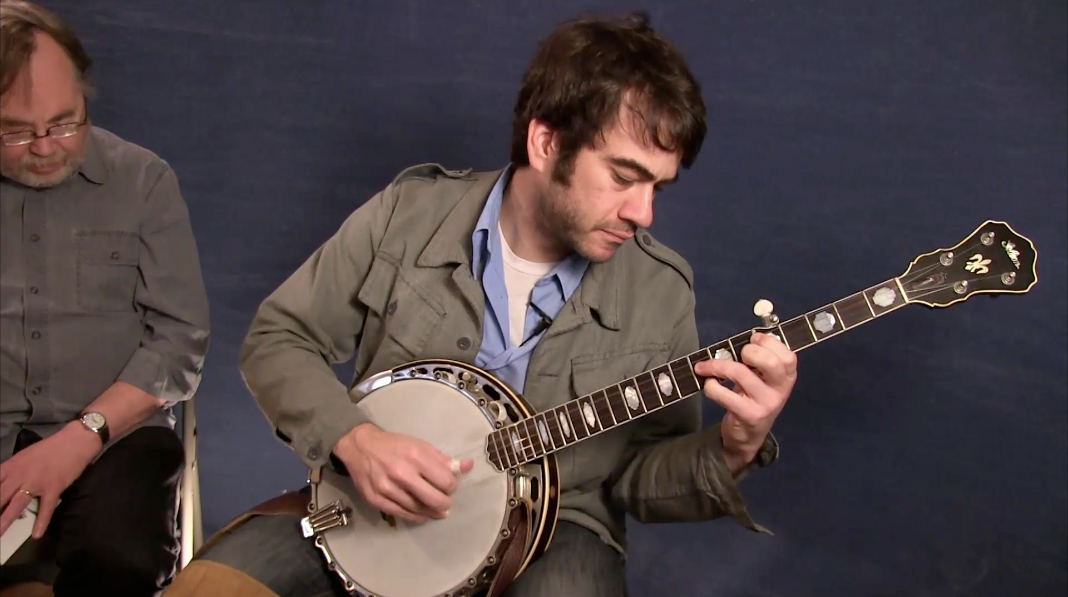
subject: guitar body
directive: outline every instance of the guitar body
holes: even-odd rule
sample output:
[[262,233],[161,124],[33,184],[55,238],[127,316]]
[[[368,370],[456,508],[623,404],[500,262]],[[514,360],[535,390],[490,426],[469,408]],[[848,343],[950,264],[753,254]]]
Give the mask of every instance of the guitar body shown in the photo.
[[[369,378],[352,390],[353,397],[374,424],[387,431],[408,435],[426,441],[454,459],[472,458],[475,468],[461,475],[448,517],[416,525],[384,515],[362,499],[349,477],[324,468],[317,481],[312,478],[310,514],[302,523],[306,536],[313,536],[331,569],[340,576],[348,592],[369,597],[452,597],[472,594],[489,587],[500,569],[512,579],[548,547],[554,532],[559,505],[558,467],[553,453],[503,471],[492,465],[486,451],[486,437],[495,430],[531,417],[534,413],[524,400],[492,375],[469,364],[444,360],[416,361]],[[522,533],[513,528],[517,519],[525,526]],[[515,516],[517,507],[523,509],[522,516]]]

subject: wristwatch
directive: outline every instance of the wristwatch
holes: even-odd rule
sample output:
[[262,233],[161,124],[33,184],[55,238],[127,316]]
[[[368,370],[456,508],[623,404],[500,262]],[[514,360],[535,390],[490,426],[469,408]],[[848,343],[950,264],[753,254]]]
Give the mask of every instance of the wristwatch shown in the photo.
[[102,444],[107,444],[110,438],[110,432],[106,420],[103,415],[97,412],[87,412],[82,415],[79,420],[84,427],[100,436]]

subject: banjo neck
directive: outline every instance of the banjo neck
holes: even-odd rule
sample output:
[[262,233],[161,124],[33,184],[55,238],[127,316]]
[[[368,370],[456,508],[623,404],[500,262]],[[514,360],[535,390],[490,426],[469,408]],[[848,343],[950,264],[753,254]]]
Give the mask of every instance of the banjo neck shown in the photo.
[[[700,391],[706,379],[694,373],[694,365],[706,359],[727,359],[739,361],[741,352],[755,331],[771,334],[797,352],[848,331],[908,304],[910,300],[899,278],[895,277],[884,282],[783,322],[750,329],[689,354],[513,424],[498,429],[488,435],[486,449],[493,466],[502,471],[538,459],[682,401]],[[910,283],[919,291],[922,280]]]
[[731,359],[736,361],[754,331],[772,334],[795,353],[915,302],[930,307],[950,307],[978,294],[1026,294],[1037,282],[1037,252],[1032,241],[1001,220],[987,220],[953,247],[938,249],[915,257],[903,274],[782,323],[770,311],[770,304],[753,311],[764,319],[764,327],[754,328],[541,413],[497,429],[486,437],[485,450],[491,464],[500,472],[532,461],[681,401],[699,391],[706,380],[695,374],[693,365],[706,359]]

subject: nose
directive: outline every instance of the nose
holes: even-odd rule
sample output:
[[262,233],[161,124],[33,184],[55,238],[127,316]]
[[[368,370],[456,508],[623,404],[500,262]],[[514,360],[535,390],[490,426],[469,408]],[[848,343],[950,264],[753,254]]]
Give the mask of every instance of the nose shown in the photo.
[[619,217],[624,220],[633,223],[636,227],[647,228],[651,226],[653,219],[652,205],[656,190],[652,184],[647,185],[635,185],[633,192],[627,199],[622,206],[619,213]]
[[29,145],[30,152],[39,157],[47,157],[55,153],[56,149],[56,142],[51,136],[45,135],[43,136],[39,136],[32,141]]

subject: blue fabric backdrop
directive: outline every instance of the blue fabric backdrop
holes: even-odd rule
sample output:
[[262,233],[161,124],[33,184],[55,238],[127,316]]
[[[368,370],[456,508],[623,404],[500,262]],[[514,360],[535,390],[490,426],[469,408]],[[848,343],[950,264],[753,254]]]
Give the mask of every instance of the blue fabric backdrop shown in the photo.
[[[634,595],[813,596],[1060,596],[1068,586],[1066,268],[1068,89],[1064,1],[740,1],[709,3],[676,0],[653,3],[649,12],[689,56],[710,108],[710,135],[696,167],[658,201],[654,232],[690,260],[697,274],[701,339],[707,344],[754,325],[752,302],[773,299],[781,316],[793,316],[904,271],[915,255],[956,243],[987,218],[1004,219],[1038,244],[1040,283],[1029,295],[992,301],[980,296],[943,311],[911,307],[801,355],[802,379],[776,430],[783,447],[781,462],[743,484],[754,515],[777,535],[752,535],[729,522],[633,528],[630,571]],[[505,163],[513,93],[534,44],[554,23],[588,8],[629,9],[609,2],[393,2],[254,0],[47,0],[78,27],[98,65],[95,122],[161,154],[176,168],[192,212],[212,305],[213,343],[198,404],[205,525],[209,532],[256,502],[303,483],[304,471],[296,457],[277,444],[235,370],[239,344],[257,304],[355,209],[406,165],[433,160],[455,168],[493,169]]]

